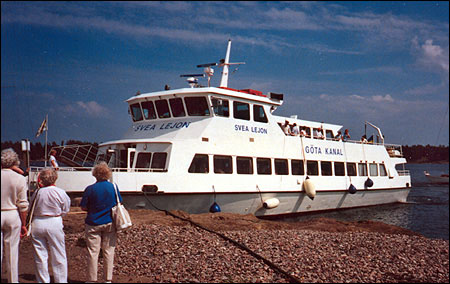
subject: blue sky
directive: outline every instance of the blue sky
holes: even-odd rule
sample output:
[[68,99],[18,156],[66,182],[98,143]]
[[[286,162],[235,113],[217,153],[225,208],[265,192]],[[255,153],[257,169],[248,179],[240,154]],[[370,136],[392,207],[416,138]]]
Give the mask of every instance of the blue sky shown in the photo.
[[[34,137],[45,115],[49,115],[48,141],[76,140],[103,142],[120,138],[131,124],[125,100],[136,94],[162,90],[167,83],[174,89],[188,86],[180,74],[202,72],[195,65],[217,61],[225,56],[227,40],[232,38],[231,62],[246,61],[229,79],[229,87],[240,89],[251,88],[265,92],[285,93],[285,103],[274,114],[288,116],[296,114],[298,118],[344,125],[357,140],[363,133],[366,119],[380,127],[388,143],[408,145],[420,144],[449,145],[449,2],[228,2],[1,2],[1,141],[27,138],[34,142],[45,142],[44,136]],[[217,69],[211,85],[219,86],[221,69]]]

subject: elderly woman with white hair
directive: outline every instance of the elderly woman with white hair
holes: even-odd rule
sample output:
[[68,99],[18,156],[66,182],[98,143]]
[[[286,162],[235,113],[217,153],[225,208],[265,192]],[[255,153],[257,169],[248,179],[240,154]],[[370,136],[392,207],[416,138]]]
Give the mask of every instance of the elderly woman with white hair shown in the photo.
[[31,233],[35,259],[36,269],[36,278],[39,283],[50,283],[50,277],[48,269],[48,257],[49,251],[51,256],[51,264],[55,283],[67,283],[68,267],[65,246],[65,235],[63,229],[63,223],[62,216],[64,216],[70,211],[70,198],[64,190],[54,185],[58,177],[56,169],[46,168],[40,171],[38,178],[38,182],[41,188],[36,191],[32,198],[34,205]]
[[[88,267],[87,271],[88,277],[88,282],[97,282],[98,258],[101,247],[104,259],[104,280],[108,283],[112,282],[114,257],[117,235],[116,230],[112,218],[111,210],[117,203],[115,186],[109,180],[112,175],[111,170],[105,162],[101,162],[93,168],[92,175],[96,178],[96,182],[85,189],[80,205],[82,210],[87,211],[87,216],[85,220],[85,232],[88,254]],[[122,202],[122,198],[117,188],[118,199]]]
[[3,248],[5,251],[5,265],[7,269],[7,274],[8,282],[13,283],[18,283],[18,277],[19,243],[21,238],[27,234],[26,221],[29,204],[27,198],[27,192],[28,188],[26,178],[13,170],[20,165],[17,153],[13,149],[9,148],[1,151],[1,259],[3,264]]

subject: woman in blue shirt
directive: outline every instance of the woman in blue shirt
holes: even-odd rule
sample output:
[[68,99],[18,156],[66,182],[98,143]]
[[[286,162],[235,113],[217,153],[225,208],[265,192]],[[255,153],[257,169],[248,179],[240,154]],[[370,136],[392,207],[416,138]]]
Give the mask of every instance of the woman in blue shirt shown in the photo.
[[[103,251],[104,261],[104,280],[108,283],[112,282],[114,257],[114,253],[117,237],[116,229],[112,221],[111,210],[117,203],[115,189],[114,185],[108,181],[112,175],[111,171],[105,162],[101,162],[93,168],[92,175],[97,179],[96,183],[89,186],[85,189],[80,206],[82,210],[87,211],[87,216],[85,220],[85,235],[88,253],[88,282],[97,282],[98,258],[101,247]],[[121,203],[122,199],[118,190],[117,191]]]

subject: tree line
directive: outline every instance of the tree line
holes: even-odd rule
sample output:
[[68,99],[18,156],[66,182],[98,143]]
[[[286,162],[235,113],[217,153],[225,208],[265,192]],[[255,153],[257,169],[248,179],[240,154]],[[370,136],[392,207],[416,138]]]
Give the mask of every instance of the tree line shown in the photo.
[[[409,163],[424,163],[449,162],[449,146],[416,145],[409,146],[403,144],[402,148],[404,156]],[[30,160],[34,161],[46,159],[45,156],[45,145],[39,142],[35,143],[30,143]],[[98,147],[98,143],[92,143],[84,141],[74,140],[69,140],[64,143],[64,141],[59,145],[55,142],[50,143],[47,145],[48,151],[53,147],[61,146],[62,145],[82,145],[91,144]],[[1,142],[1,149],[12,148],[22,157],[21,142],[5,141],[7,142]]]

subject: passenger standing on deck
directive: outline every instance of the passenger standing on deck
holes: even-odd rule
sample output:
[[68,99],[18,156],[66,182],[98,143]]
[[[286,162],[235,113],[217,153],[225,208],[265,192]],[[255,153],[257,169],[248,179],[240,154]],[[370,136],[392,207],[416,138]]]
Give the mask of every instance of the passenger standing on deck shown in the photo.
[[55,157],[57,153],[57,151],[53,149],[50,152],[50,159],[49,157],[50,166],[56,170],[59,170],[59,166]]
[[[114,254],[117,236],[116,229],[112,221],[111,208],[117,204],[114,185],[108,181],[111,177],[111,171],[105,162],[101,162],[93,168],[92,175],[96,178],[97,182],[87,187],[84,192],[80,206],[82,210],[87,211],[87,216],[85,220],[85,236],[87,244],[88,258],[88,267],[87,271],[88,277],[87,281],[92,282],[97,282],[98,258],[101,247],[103,252],[104,262],[104,279],[107,283],[112,281],[113,275]],[[119,200],[122,201],[119,191],[117,190]]]
[[337,132],[337,134],[334,138],[335,141],[339,141],[342,140],[342,134],[340,130]]
[[41,188],[35,192],[32,198],[34,205],[32,220],[31,233],[36,269],[36,278],[39,283],[50,283],[50,277],[48,269],[48,254],[50,251],[51,259],[51,264],[55,283],[67,283],[68,267],[65,246],[65,235],[63,229],[63,223],[62,216],[64,216],[70,211],[70,199],[64,190],[54,186],[58,177],[57,173],[54,169],[46,168],[41,171],[38,177],[38,182]]
[[21,238],[27,234],[26,221],[28,210],[27,190],[28,190],[26,178],[13,170],[14,166],[18,167],[20,162],[17,154],[13,149],[9,148],[1,151],[1,241],[1,260],[3,264],[3,249],[5,252],[5,264],[7,272],[7,278],[9,283],[18,283],[19,242]]
[[281,125],[281,127],[285,135],[290,135],[290,130],[289,121],[287,120],[285,120],[285,124],[283,125]]
[[345,129],[343,140],[343,141],[347,141],[345,140],[350,139],[349,130],[347,129]]
[[299,128],[295,122],[292,126],[290,133],[291,136],[299,136]]

